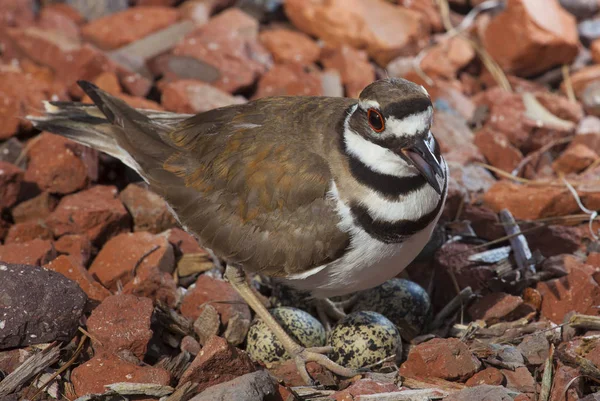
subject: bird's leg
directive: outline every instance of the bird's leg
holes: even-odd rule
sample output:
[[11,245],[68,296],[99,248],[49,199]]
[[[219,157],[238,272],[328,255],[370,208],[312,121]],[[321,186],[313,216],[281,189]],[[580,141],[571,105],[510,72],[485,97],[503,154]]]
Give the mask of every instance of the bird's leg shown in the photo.
[[346,316],[346,313],[336,305],[337,304],[327,298],[326,298],[316,300],[316,307],[324,312],[328,316],[336,321],[340,320]]
[[345,310],[354,306],[356,303],[359,297],[359,293],[356,293],[344,300],[332,303],[338,308],[342,310]]
[[330,320],[330,318],[327,314],[324,309],[320,304],[320,302],[315,302],[315,306],[317,315],[327,334],[328,333],[330,332],[332,328]]
[[346,316],[345,312],[339,308],[334,302],[327,298],[321,299],[315,299],[313,302],[316,308],[317,316],[318,314],[319,319],[325,328],[326,332],[331,331],[331,323],[330,319],[334,321],[334,323]]
[[329,333],[331,326],[329,318],[337,322],[346,316],[346,309],[354,305],[358,297],[356,293],[349,298],[343,301],[335,302],[327,298],[319,299],[315,299],[314,302],[317,312],[319,318]]
[[225,275],[233,287],[269,328],[274,334],[294,360],[301,376],[305,382],[309,385],[313,383],[306,368],[306,362],[313,361],[323,366],[339,376],[347,377],[351,377],[359,374],[355,370],[343,367],[332,361],[323,354],[328,353],[332,349],[329,347],[324,347],[306,348],[298,344],[292,339],[272,316],[253,291],[245,278],[245,274],[241,268],[234,266],[227,265]]

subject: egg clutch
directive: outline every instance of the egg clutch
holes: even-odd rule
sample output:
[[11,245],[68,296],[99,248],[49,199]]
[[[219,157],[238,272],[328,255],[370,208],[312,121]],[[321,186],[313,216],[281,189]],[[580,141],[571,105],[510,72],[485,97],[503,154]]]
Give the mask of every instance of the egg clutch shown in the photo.
[[[433,315],[430,300],[426,291],[416,283],[405,279],[393,278],[379,286],[359,293],[355,296],[350,307],[350,313],[344,317],[327,333],[322,323],[307,311],[290,306],[279,306],[269,310],[274,318],[298,343],[305,347],[316,347],[331,346],[333,351],[329,354],[332,361],[357,370],[402,353],[402,338],[408,341],[420,333]],[[269,366],[291,358],[273,333],[261,319],[255,319],[249,329],[247,339],[247,352],[252,359]],[[287,287],[281,299],[287,304],[294,304],[311,311],[311,303],[307,296]],[[274,295],[274,303],[282,302]]]

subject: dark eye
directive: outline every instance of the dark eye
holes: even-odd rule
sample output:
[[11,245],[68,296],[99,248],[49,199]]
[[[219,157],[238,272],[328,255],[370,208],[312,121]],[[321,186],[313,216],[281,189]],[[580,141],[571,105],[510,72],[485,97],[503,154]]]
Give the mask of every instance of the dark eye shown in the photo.
[[378,133],[382,132],[385,128],[384,120],[381,114],[381,113],[374,109],[369,109],[368,112],[368,120],[369,124],[374,131]]

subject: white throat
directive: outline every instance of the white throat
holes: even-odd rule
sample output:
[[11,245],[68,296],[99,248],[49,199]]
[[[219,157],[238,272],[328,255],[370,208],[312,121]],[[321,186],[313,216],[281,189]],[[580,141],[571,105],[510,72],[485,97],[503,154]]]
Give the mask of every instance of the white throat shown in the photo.
[[348,122],[351,115],[356,109],[356,105],[350,114],[346,119],[344,126],[344,133],[343,135],[346,146],[347,152],[362,162],[365,166],[378,173],[400,177],[415,176],[419,174],[417,170],[391,151],[367,140],[350,128]]

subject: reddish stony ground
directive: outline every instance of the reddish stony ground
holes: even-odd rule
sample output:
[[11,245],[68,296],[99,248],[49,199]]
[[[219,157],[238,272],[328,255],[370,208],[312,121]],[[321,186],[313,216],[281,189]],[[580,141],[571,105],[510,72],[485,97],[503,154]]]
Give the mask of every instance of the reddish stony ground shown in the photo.
[[[557,0],[507,0],[505,9],[464,17],[480,1],[456,0],[443,1],[379,0],[285,1],[233,0],[149,0],[93,2],[78,1],[79,9],[54,1],[37,10],[33,0],[0,0],[0,400],[14,400],[31,397],[70,399],[107,390],[106,385],[119,382],[150,383],[167,392],[145,392],[135,398],[180,400],[199,393],[195,400],[242,399],[287,401],[297,399],[375,400],[366,394],[388,393],[385,399],[507,400],[600,401],[600,245],[596,238],[600,223],[589,224],[589,211],[600,210],[600,15],[600,2]],[[312,363],[308,369],[321,385],[302,399],[297,394],[302,383],[289,362],[267,370],[251,361],[243,349],[250,311],[220,274],[212,259],[191,236],[180,230],[163,201],[144,187],[119,161],[49,133],[34,132],[23,116],[38,113],[44,99],[89,101],[75,84],[78,79],[89,80],[136,107],[192,113],[272,95],[321,95],[357,97],[364,85],[387,75],[407,78],[426,86],[436,104],[434,131],[451,169],[450,193],[440,226],[426,251],[402,275],[427,288],[436,315],[463,290],[457,309],[438,315],[437,324],[406,344],[397,364],[387,363],[362,378],[338,379]],[[461,24],[462,34],[447,34],[447,27]],[[481,252],[493,249],[501,256],[482,257]],[[525,235],[504,238],[519,227]],[[567,185],[580,195],[581,206]],[[528,249],[532,258],[517,256]],[[510,225],[511,214],[519,225]]]

